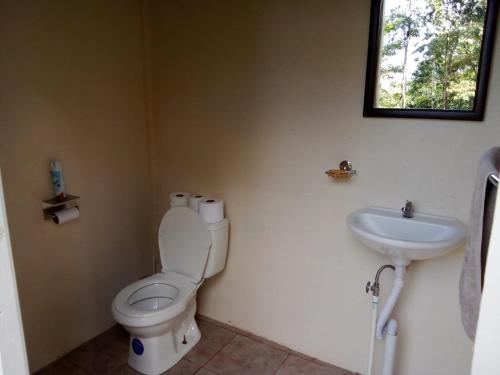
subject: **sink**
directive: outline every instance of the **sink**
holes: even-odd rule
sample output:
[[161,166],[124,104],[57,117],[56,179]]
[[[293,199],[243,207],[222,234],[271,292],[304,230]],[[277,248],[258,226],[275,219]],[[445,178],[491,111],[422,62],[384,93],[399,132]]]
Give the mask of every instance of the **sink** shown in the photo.
[[423,260],[443,255],[459,247],[464,243],[466,232],[465,226],[457,220],[453,218],[416,213],[412,218],[404,218],[400,210],[375,207],[369,207],[353,212],[347,217],[346,224],[355,237],[368,247],[383,254],[392,256],[397,264],[407,265],[413,260]]

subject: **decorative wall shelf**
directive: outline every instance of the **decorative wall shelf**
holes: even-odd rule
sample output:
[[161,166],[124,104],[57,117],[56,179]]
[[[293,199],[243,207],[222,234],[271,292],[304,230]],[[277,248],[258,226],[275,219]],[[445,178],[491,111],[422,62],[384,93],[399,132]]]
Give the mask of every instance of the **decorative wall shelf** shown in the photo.
[[329,177],[336,179],[349,179],[358,173],[357,172],[357,171],[352,169],[352,164],[350,161],[344,160],[339,165],[339,169],[331,169],[325,172]]

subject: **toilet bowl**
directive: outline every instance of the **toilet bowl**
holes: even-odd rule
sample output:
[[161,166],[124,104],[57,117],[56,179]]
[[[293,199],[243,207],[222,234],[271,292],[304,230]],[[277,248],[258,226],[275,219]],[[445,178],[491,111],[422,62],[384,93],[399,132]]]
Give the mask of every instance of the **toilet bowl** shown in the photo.
[[204,278],[212,276],[224,269],[227,252],[229,223],[226,219],[216,224],[206,224],[197,212],[185,207],[174,207],[165,214],[159,229],[159,245],[162,264],[162,272],[137,281],[127,286],[118,293],[112,304],[112,317],[130,333],[130,342],[128,363],[132,368],[146,375],[158,375],[175,365],[200,339],[201,335],[194,318],[196,311],[196,293]]

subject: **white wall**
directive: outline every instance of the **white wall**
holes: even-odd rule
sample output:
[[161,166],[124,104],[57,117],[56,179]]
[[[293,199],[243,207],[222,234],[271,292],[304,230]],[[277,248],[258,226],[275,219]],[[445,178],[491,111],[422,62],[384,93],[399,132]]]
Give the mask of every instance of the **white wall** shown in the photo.
[[[4,178],[7,210],[10,225],[14,259],[31,370],[36,370],[113,325],[109,304],[120,289],[145,273],[142,266],[150,227],[150,185],[148,139],[145,110],[141,2],[133,0],[81,1],[72,0],[30,1],[0,1],[0,164]],[[80,195],[81,219],[61,226],[42,220],[41,201],[53,195],[48,167],[51,157],[62,161],[69,193]],[[146,265],[150,271],[151,263],[148,257]]]
[[[362,109],[370,1],[202,1],[151,1],[151,21],[154,115],[154,150],[159,194],[156,225],[168,204],[168,193],[178,189],[220,195],[226,202],[226,212],[231,221],[230,252],[225,273],[207,281],[200,293],[200,313],[264,336],[309,355],[357,371],[364,371],[368,349],[370,303],[363,286],[388,259],[364,248],[349,235],[343,222],[349,212],[370,204],[398,208],[406,198],[413,201],[418,211],[448,215],[466,222],[477,162],[482,152],[500,140],[500,50],[496,48],[485,122],[478,123],[447,121],[362,118]],[[411,264],[406,287],[395,314],[401,325],[397,375],[468,374],[472,347],[460,324],[457,284],[464,250],[460,250],[438,259]],[[360,174],[350,182],[340,183],[329,180],[322,172],[337,165],[342,159],[350,159]],[[390,288],[392,276],[388,273],[382,277],[383,293]]]
[[0,375],[7,374],[29,375],[29,370],[24,335],[21,316],[17,286],[15,275],[9,231],[6,214],[2,180],[0,172],[0,254],[3,254],[0,258]]

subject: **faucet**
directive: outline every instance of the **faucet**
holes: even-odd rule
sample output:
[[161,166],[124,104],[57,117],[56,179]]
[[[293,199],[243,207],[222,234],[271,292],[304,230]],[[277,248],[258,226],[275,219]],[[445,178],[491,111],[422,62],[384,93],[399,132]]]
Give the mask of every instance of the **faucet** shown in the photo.
[[408,200],[407,199],[404,205],[401,210],[403,213],[403,217],[408,218],[412,218],[413,216],[413,209],[412,202]]

